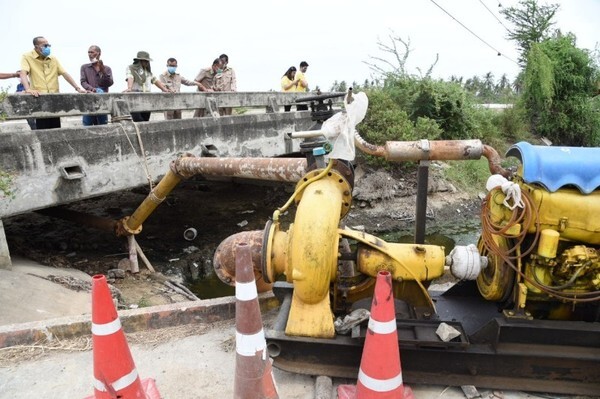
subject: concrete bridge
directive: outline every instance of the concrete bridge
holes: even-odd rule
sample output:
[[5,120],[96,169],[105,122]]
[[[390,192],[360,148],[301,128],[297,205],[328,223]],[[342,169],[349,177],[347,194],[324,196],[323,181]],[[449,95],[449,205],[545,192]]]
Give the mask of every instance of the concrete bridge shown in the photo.
[[[242,93],[182,93],[172,94],[156,93],[98,94],[51,94],[35,97],[21,94],[9,95],[0,103],[0,113],[5,122],[0,122],[0,173],[0,179],[7,183],[10,194],[5,196],[0,190],[0,266],[10,267],[10,258],[1,220],[11,216],[149,184],[149,180],[156,182],[167,172],[169,163],[181,154],[190,153],[196,156],[239,157],[275,157],[299,151],[298,143],[289,139],[288,133],[310,129],[313,124],[310,111],[283,112],[283,105],[294,104],[295,100],[310,95],[302,93],[246,92]],[[192,110],[205,108],[207,117],[176,120],[153,120],[136,123],[129,118],[130,112],[178,110]],[[12,122],[18,119],[63,116],[63,128],[47,130],[30,130],[26,124]],[[108,125],[85,127],[81,125],[66,127],[65,117],[78,117],[83,114],[111,114],[111,121]],[[244,108],[245,113],[228,116],[219,116],[219,107]]]

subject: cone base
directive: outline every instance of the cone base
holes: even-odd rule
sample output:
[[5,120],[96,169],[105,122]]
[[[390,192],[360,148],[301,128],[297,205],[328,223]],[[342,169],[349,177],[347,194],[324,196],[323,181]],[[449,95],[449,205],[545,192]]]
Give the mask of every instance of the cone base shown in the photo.
[[[152,378],[142,379],[141,382],[142,388],[144,392],[146,399],[161,399],[161,396],[159,392],[154,379]],[[94,395],[83,398],[86,399],[96,399],[98,398]]]
[[[356,399],[356,385],[339,385],[337,391],[337,399]],[[414,399],[414,394],[412,390],[408,385],[404,385],[404,394],[403,398],[397,398],[400,399]],[[374,393],[369,398],[375,398],[379,397],[379,393]],[[381,393],[383,399],[388,393]]]

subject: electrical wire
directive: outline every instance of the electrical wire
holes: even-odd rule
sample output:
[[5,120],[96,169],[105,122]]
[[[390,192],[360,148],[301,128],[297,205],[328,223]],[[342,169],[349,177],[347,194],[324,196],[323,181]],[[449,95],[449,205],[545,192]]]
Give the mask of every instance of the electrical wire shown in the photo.
[[470,33],[487,46],[496,52],[498,56],[501,56],[516,64],[516,65],[520,65],[516,61],[505,55],[487,42],[470,29],[433,0],[429,0],[439,8],[445,13],[459,24]]
[[479,1],[483,6],[506,30],[507,32],[511,32],[510,31],[496,15],[491,11],[483,1],[484,0],[479,0]]

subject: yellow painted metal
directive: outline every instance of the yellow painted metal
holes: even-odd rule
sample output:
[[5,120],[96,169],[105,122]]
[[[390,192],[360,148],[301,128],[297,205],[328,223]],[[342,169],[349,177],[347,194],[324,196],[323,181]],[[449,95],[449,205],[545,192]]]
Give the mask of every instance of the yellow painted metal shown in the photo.
[[[391,271],[396,281],[404,280],[402,276],[409,276],[410,280],[403,282],[404,288],[410,289],[413,285],[421,291],[421,298],[412,300],[415,303],[424,303],[435,310],[435,306],[426,288],[422,283],[417,270],[413,270],[410,260],[401,259],[402,254],[397,254],[394,246],[403,244],[394,244],[392,245],[377,237],[363,232],[346,229],[340,229],[339,232],[344,237],[352,239],[358,242],[360,248],[370,248],[375,252],[380,252],[393,262],[394,267]],[[377,266],[375,262],[367,262],[366,265],[361,265],[360,259],[358,262],[358,270],[365,274],[375,276],[379,270],[384,270],[381,265]],[[442,274],[445,261],[444,254],[444,247],[437,247],[438,251],[432,249],[430,253],[435,254],[430,260],[433,266],[432,270],[437,270],[436,265],[441,259],[442,263]],[[415,250],[420,252],[427,253],[426,249],[434,246],[416,245]],[[416,298],[415,290],[411,290],[411,297]],[[421,261],[417,260],[417,264]],[[404,244],[409,246],[411,244]]]
[[131,234],[136,234],[140,232],[142,224],[182,179],[182,178],[170,169],[139,206],[131,216],[125,219],[123,226]]
[[[488,257],[488,266],[482,270],[477,279],[477,286],[482,296],[486,299],[492,301],[500,301],[506,298],[512,290],[512,286],[515,273],[513,269],[506,264],[504,259],[496,254],[488,252],[487,248],[483,244],[483,240],[479,239],[478,248],[481,255]],[[503,252],[506,252],[510,246],[508,239],[497,235],[491,235],[498,248]]]
[[[296,212],[295,221],[290,229],[289,244],[286,269],[287,278],[294,283],[294,291],[289,316],[285,331],[287,335],[332,338],[335,334],[329,296],[329,287],[336,274],[339,237],[337,232],[343,205],[343,185],[338,181],[338,177],[330,174],[310,184],[304,189]],[[276,244],[277,249],[282,247]]]
[[[582,195],[577,189],[562,189],[552,193],[531,185],[521,184],[523,190],[529,191],[539,210],[538,220],[540,224],[540,229],[550,229],[559,231],[562,239],[577,241],[596,245],[600,244],[600,217],[600,190],[587,195]],[[535,224],[528,229],[530,233],[535,232]]]
[[[432,245],[423,245],[409,244],[389,243],[385,242],[385,252],[369,247],[363,246],[359,246],[358,251],[358,271],[375,277],[379,271],[385,270],[390,272],[394,280],[399,281],[411,280],[428,281],[442,276],[444,271],[445,259],[444,247]],[[401,260],[406,267],[399,264],[394,258]],[[388,255],[389,254],[393,255],[393,258]]]
[[539,256],[552,259],[556,257],[560,235],[557,231],[549,229],[545,229],[541,231],[540,236],[537,252]]

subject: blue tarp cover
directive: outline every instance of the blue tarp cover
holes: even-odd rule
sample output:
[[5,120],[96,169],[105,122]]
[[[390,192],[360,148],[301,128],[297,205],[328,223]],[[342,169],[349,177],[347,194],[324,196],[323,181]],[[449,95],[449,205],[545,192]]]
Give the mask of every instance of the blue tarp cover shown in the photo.
[[548,191],[554,192],[565,186],[576,186],[583,194],[589,194],[600,187],[600,148],[536,146],[526,142],[519,142],[511,147],[505,155],[517,157],[523,165],[523,178],[526,183],[536,183],[545,187]]

